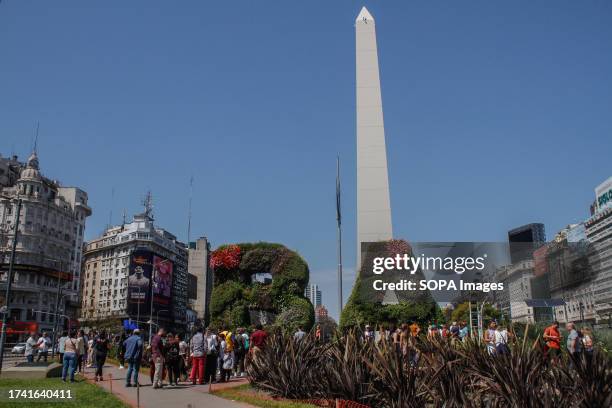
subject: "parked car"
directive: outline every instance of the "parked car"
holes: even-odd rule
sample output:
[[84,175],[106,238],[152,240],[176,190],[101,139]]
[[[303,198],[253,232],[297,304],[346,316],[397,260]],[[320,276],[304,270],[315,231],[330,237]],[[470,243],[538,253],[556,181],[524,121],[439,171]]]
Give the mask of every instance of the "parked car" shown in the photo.
[[20,343],[17,343],[12,349],[12,353],[15,354],[23,354],[25,353],[26,343],[24,342]]

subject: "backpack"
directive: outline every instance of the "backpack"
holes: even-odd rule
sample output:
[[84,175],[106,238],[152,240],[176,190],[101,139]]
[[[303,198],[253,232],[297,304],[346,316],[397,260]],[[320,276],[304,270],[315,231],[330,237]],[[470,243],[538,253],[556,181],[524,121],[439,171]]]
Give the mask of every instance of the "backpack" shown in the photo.
[[211,345],[208,348],[208,354],[209,354],[213,355],[217,353],[218,341],[216,337],[216,335],[210,343],[208,343],[208,339],[205,339],[206,342]]
[[238,337],[237,338],[233,336],[232,337],[232,341],[235,346],[235,351],[239,353],[242,353],[244,350],[244,337],[243,339],[242,335],[238,335]]
[[168,350],[167,359],[171,361],[177,361],[179,357],[179,349],[178,344],[174,343],[170,345]]

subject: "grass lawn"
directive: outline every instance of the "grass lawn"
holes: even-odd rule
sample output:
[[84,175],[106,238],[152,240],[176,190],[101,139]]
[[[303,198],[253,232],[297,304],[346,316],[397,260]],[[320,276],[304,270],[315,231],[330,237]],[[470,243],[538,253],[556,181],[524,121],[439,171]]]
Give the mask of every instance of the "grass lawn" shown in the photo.
[[240,386],[216,391],[213,391],[213,394],[219,397],[231,400],[247,403],[258,407],[269,408],[314,408],[315,405],[294,402],[287,400],[275,400],[265,393],[255,390],[248,383]]
[[[81,408],[96,408],[100,407],[109,408],[124,408],[128,406],[106,391],[101,388],[91,384],[80,378],[73,384],[61,382],[60,378],[47,378],[49,379],[29,380],[22,380],[4,379],[0,380],[0,406],[3,408],[50,407],[69,407],[73,406]],[[24,398],[14,399],[10,399],[10,390],[37,390],[41,391],[46,390],[70,390],[72,395],[72,399],[54,399],[50,401],[43,398],[35,399],[28,399]]]

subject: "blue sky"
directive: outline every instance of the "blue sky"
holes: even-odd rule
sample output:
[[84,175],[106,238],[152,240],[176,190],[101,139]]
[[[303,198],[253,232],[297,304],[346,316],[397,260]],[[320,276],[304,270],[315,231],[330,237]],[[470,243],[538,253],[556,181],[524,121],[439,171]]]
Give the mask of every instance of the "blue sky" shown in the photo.
[[87,223],[88,238],[101,233],[112,209],[115,224],[124,209],[132,216],[147,188],[153,190],[157,223],[186,239],[189,178],[194,175],[193,236],[207,235],[215,246],[227,242],[263,240],[280,242],[300,252],[310,264],[312,281],[323,285],[323,301],[336,316],[335,157],[338,152],[342,159],[346,294],[352,285],[355,253],[355,176],[354,19],[364,3],[376,18],[395,236],[415,241],[504,241],[508,229],[529,222],[545,222],[549,237],[568,223],[586,219],[596,186],[612,174],[610,151],[612,147],[612,3],[601,1],[490,2],[292,1],[105,1],[101,2],[5,0],[0,3],[0,154],[29,154],[37,121],[41,121],[39,147],[43,172],[65,184],[79,186],[88,191],[94,214]]

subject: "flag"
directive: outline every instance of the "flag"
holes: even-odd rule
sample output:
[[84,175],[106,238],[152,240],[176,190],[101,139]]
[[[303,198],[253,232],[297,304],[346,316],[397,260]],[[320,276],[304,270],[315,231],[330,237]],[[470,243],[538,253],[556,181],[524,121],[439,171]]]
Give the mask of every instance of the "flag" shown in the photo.
[[336,188],[336,202],[337,222],[339,228],[341,224],[341,200],[340,179],[340,170],[339,155],[337,158],[337,167]]

